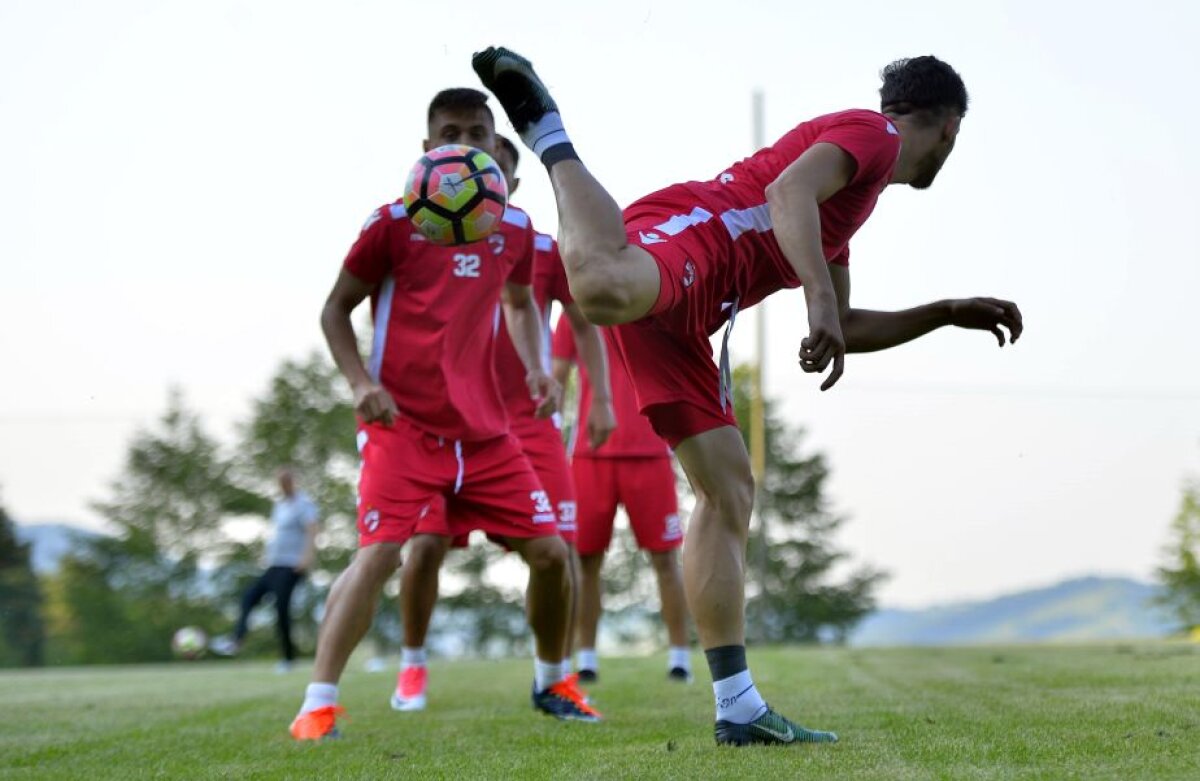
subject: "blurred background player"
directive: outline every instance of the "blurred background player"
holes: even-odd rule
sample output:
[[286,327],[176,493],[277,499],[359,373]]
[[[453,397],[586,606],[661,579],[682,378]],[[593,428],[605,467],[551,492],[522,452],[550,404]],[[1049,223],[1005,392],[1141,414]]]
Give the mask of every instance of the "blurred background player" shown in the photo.
[[[1001,345],[1022,333],[1022,316],[1014,303],[992,298],[945,300],[891,313],[850,307],[849,241],[873,211],[879,195],[892,183],[929,188],[952,151],[969,101],[962,79],[950,66],[931,55],[896,61],[884,69],[880,112],[852,109],[802,122],[776,142],[706,181],[672,185],[636,201],[623,212],[576,154],[554,101],[527,59],[505,49],[491,48],[474,56],[473,64],[482,81],[496,94],[520,136],[547,167],[559,210],[561,250],[574,294],[591,322],[617,326],[617,343],[635,385],[640,408],[678,456],[698,499],[689,521],[684,571],[686,593],[714,682],[715,738],[719,744],[834,742],[836,734],[802,728],[771,709],[755,687],[746,662],[744,623],[745,549],[755,490],[750,459],[732,413],[727,338],[737,314],[778,290],[803,285],[810,333],[799,344],[801,370],[818,374],[833,366],[821,389],[830,389],[842,375],[846,353],[886,350],[948,325],[991,332]],[[713,361],[709,336],[725,325],[726,337],[719,365]]]
[[[568,673],[578,596],[578,564],[574,553],[576,513],[575,491],[557,415],[539,415],[538,403],[530,396],[524,364],[503,318],[496,319],[495,371],[513,435],[517,438],[555,512],[559,533],[571,549],[571,615],[562,660]],[[420,523],[409,545],[403,570],[401,597],[404,637],[400,670],[391,705],[398,711],[423,710],[427,699],[428,676],[425,640],[438,595],[440,566],[453,541],[446,531],[430,523]],[[493,253],[526,246],[533,253],[534,271],[533,295],[545,338],[537,357],[543,369],[549,372],[549,316],[552,301],[561,302],[568,328],[580,341],[581,362],[600,378],[599,385],[607,396],[608,374],[605,350],[597,327],[588,322],[570,297],[560,259],[546,255],[554,249],[550,237],[535,233],[532,247],[522,236],[503,230],[489,239]],[[520,182],[516,174],[520,154],[510,140],[497,135],[495,157],[507,180],[511,219],[528,228],[529,218],[510,201]],[[594,437],[603,442],[616,422],[611,404],[599,404],[587,423]],[[467,536],[459,536],[452,544],[466,546]],[[470,517],[459,519],[461,526],[471,526]]]
[[[649,555],[658,584],[662,618],[668,634],[668,677],[685,683],[692,680],[686,623],[687,612],[677,553],[684,536],[678,510],[674,468],[669,450],[638,410],[634,389],[620,359],[609,361],[611,396],[617,417],[617,427],[607,441],[599,444],[589,437],[573,436],[569,448],[577,499],[577,549],[581,562],[579,619],[577,623],[577,670],[582,683],[597,681],[599,671],[596,641],[602,606],[601,568],[612,534],[617,506],[623,506],[639,548]],[[553,337],[553,377],[564,387],[577,356],[573,331],[560,321]],[[579,367],[579,420],[585,421],[596,398],[586,366]],[[601,329],[607,341],[612,338],[607,329]]]
[[267,594],[273,594],[277,619],[277,630],[281,646],[282,658],[277,668],[278,673],[289,671],[295,659],[295,649],[291,636],[291,600],[294,589],[314,564],[319,515],[318,508],[308,495],[296,488],[294,474],[290,468],[283,468],[276,474],[281,496],[273,503],[270,519],[271,529],[264,553],[265,571],[243,594],[234,634],[214,638],[210,646],[215,653],[231,657],[239,652],[247,632],[249,615]]
[[[504,313],[527,370],[528,392],[537,398],[540,414],[549,414],[557,404],[559,388],[540,366],[541,322],[530,291],[532,270],[526,250],[487,242],[451,247],[433,245],[413,227],[398,201],[373,211],[350,251],[322,311],[321,324],[335,361],[351,386],[359,420],[358,443],[362,458],[358,497],[359,550],[331,588],[319,634],[313,677],[290,731],[300,741],[337,735],[338,683],[348,657],[369,628],[381,589],[400,564],[402,546],[415,534],[419,522],[446,524],[451,534],[468,532],[450,522],[469,513],[478,527],[500,538],[526,561],[530,571],[527,599],[528,619],[535,638],[533,706],[560,718],[595,719],[571,681],[564,680],[561,661],[568,613],[567,548],[558,535],[553,509],[509,429],[493,368],[495,306],[504,291]],[[494,154],[494,120],[483,93],[462,88],[440,91],[429,105],[426,150],[445,144],[467,144]],[[375,319],[370,361],[364,366],[351,320],[353,310],[369,296]]]

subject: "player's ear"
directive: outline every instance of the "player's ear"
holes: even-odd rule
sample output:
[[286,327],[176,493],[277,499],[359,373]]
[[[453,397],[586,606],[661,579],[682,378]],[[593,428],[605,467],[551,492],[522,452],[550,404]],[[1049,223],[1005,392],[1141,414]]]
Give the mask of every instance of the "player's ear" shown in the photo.
[[520,184],[521,180],[519,177],[514,177],[512,185],[509,189],[509,196],[516,192]]
[[422,143],[423,148],[423,152],[427,153],[433,148],[429,139],[425,139]]
[[953,141],[959,133],[962,117],[956,114],[951,114],[943,124],[943,141]]

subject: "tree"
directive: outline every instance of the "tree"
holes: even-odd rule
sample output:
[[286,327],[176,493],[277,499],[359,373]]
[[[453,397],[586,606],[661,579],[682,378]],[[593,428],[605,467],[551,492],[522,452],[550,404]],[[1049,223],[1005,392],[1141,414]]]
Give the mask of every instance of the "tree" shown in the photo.
[[31,546],[17,539],[14,525],[4,508],[0,505],[0,667],[19,666],[40,666],[43,662],[45,633],[41,610],[42,598],[30,560]]
[[[852,568],[838,580],[836,570],[847,562],[848,554],[836,548],[833,537],[846,519],[830,510],[824,487],[830,471],[822,454],[803,453],[803,430],[780,419],[773,400],[765,399],[766,468],[758,495],[758,529],[752,529],[748,547],[747,636],[756,642],[814,642],[827,639],[843,642],[852,627],[875,607],[873,592],[886,574],[865,564]],[[748,443],[749,402],[752,391],[750,367],[741,366],[733,373],[735,412]]]
[[1165,551],[1167,562],[1157,570],[1164,589],[1158,601],[1172,612],[1184,631],[1200,625],[1200,482],[1193,482],[1185,486],[1179,509],[1170,527],[1171,539]]
[[171,391],[166,411],[154,429],[138,433],[130,446],[122,475],[112,484],[112,498],[95,505],[114,533],[85,541],[78,552],[64,558],[52,587],[55,640],[58,660],[71,663],[145,661],[169,658],[171,633],[180,626],[193,623],[212,627],[218,615],[212,600],[218,589],[208,570],[220,555],[225,538],[224,525],[230,518],[267,513],[270,501],[237,483],[230,462],[221,455],[217,442],[205,432],[198,416],[187,409],[179,392]]

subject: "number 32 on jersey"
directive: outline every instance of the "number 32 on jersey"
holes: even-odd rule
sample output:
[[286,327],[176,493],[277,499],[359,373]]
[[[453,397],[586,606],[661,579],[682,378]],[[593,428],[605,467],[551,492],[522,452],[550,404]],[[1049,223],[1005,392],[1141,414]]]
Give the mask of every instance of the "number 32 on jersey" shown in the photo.
[[455,264],[453,271],[454,276],[464,278],[476,278],[480,277],[481,269],[481,259],[479,255],[474,253],[457,253],[452,257]]

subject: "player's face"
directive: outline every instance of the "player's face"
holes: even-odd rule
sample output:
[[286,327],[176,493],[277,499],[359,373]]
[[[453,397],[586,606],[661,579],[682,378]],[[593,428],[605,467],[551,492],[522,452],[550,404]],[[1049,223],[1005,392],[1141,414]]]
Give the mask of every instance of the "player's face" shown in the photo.
[[505,146],[501,145],[497,145],[493,156],[501,170],[505,178],[508,191],[510,196],[518,187],[520,180],[515,174],[515,164],[510,154]]
[[428,136],[424,143],[424,150],[428,151],[437,147],[450,144],[465,144],[482,150],[490,154],[494,154],[495,146],[495,135],[494,124],[491,114],[484,108],[463,110],[442,109],[435,112],[428,125]]
[[916,189],[925,189],[931,186],[954,148],[962,117],[953,117],[942,125],[940,137],[920,160],[917,167],[917,176],[910,182],[910,186]]
[[281,492],[290,497],[294,492],[295,488],[294,477],[290,471],[283,470],[278,475],[278,480]]

